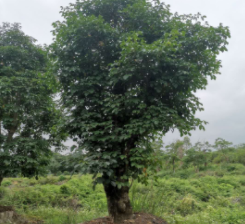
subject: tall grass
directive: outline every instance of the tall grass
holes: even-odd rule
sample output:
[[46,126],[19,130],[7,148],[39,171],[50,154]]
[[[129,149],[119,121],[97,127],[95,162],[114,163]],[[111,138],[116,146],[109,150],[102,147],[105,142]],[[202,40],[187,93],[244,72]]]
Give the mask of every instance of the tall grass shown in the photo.
[[[172,178],[169,173],[159,178],[158,182],[150,182],[148,186],[134,182],[131,188],[130,196],[134,211],[137,212],[141,211],[153,214],[163,218],[171,224],[194,224],[198,223],[203,224],[240,224],[245,223],[245,176],[240,174],[244,171],[244,167],[237,166],[233,167],[227,166],[226,169],[215,168],[197,173],[188,171],[188,180],[182,171],[177,171]],[[107,207],[105,194],[102,186],[99,184],[93,192],[90,176],[74,176],[71,180],[58,177],[49,177],[38,180],[22,178],[11,178],[4,180],[8,183],[0,189],[0,205],[14,205],[17,212],[33,220],[43,220],[47,224],[75,224],[107,215]],[[222,171],[223,175],[218,174]]]

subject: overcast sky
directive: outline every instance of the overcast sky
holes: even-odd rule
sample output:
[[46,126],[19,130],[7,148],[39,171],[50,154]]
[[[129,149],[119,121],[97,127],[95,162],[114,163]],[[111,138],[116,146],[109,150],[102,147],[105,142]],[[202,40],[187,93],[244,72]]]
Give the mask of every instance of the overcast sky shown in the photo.
[[[221,75],[214,81],[210,81],[205,91],[201,91],[196,93],[204,105],[205,111],[197,114],[198,117],[209,122],[206,127],[206,131],[193,131],[191,138],[192,142],[201,141],[208,141],[213,143],[216,138],[221,137],[236,144],[245,143],[245,52],[245,33],[244,29],[245,15],[245,0],[166,0],[165,3],[170,4],[172,12],[177,12],[180,14],[190,14],[200,13],[207,16],[207,20],[211,25],[216,26],[220,23],[229,26],[232,38],[229,41],[228,51],[219,56],[222,61],[223,67],[221,70]],[[0,23],[5,22],[17,22],[21,23],[25,33],[37,39],[39,44],[50,44],[52,41],[52,36],[50,32],[52,29],[52,22],[61,20],[60,12],[60,6],[66,6],[76,0],[0,0]],[[164,138],[164,142],[167,144],[179,138],[178,130],[173,133],[168,133]]]

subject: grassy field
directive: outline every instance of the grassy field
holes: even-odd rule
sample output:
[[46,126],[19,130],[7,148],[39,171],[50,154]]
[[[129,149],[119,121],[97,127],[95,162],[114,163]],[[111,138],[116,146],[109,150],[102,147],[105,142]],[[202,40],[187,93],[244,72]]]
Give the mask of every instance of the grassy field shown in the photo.
[[[134,182],[132,186],[130,194],[133,207],[135,211],[143,211],[154,214],[163,218],[171,224],[175,223],[184,224],[207,224],[215,223],[220,224],[228,224],[245,223],[245,167],[240,164],[227,164],[223,165],[215,165],[197,173],[193,170],[189,169],[178,171],[173,175],[170,171],[159,173],[159,178],[158,182],[150,181],[148,187]],[[3,181],[3,185],[0,189],[0,205],[13,205],[17,212],[25,216],[29,219],[38,220],[43,220],[47,224],[76,224],[88,220],[107,215],[107,208],[105,195],[102,186],[99,184],[93,192],[91,178],[88,174],[87,176],[73,176],[70,180],[69,176],[51,176],[40,178],[39,180],[23,178],[8,178]]]

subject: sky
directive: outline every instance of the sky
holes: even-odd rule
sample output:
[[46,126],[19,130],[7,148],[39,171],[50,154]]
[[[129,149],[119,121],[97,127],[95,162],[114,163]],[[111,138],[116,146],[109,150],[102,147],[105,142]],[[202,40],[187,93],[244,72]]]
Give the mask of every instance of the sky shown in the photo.
[[[216,26],[222,23],[230,28],[231,34],[229,41],[228,52],[223,53],[219,57],[222,61],[221,75],[219,75],[215,81],[210,81],[206,89],[196,93],[203,105],[205,110],[196,114],[201,119],[209,122],[205,131],[192,131],[191,142],[204,141],[208,141],[212,144],[216,138],[221,137],[236,144],[245,143],[245,56],[244,52],[245,48],[245,32],[244,28],[245,14],[245,0],[165,0],[164,3],[171,5],[171,11],[181,14],[195,14],[199,12],[203,15],[207,15],[207,20],[211,26]],[[52,43],[52,36],[50,31],[52,30],[52,23],[62,19],[59,13],[61,6],[66,6],[70,3],[74,3],[76,0],[0,0],[0,23],[5,22],[16,22],[21,23],[23,31],[27,34],[37,39],[39,44],[48,44]],[[177,130],[170,132],[165,135],[163,140],[166,145],[176,140],[181,138]]]

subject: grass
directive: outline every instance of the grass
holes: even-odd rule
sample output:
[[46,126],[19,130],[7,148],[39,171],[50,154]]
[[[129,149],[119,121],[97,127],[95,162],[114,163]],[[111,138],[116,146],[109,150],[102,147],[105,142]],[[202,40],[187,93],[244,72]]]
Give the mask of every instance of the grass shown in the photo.
[[[226,165],[222,165],[212,166],[207,169],[200,172],[196,173],[191,169],[177,171],[173,176],[169,171],[159,173],[160,179],[156,182],[149,182],[149,186],[145,186],[136,182],[132,186],[130,194],[132,204],[135,211],[144,211],[158,216],[163,218],[171,224],[240,224],[245,223],[245,167],[240,164]],[[67,176],[63,175],[58,177],[50,176],[38,180],[23,178],[8,178],[3,181],[3,187],[0,188],[0,205],[13,205],[19,213],[31,219],[40,220],[44,220],[46,224],[76,224],[99,217],[107,215],[107,209],[106,198],[102,186],[99,184],[93,192],[92,185],[91,176],[75,176],[71,179]]]

